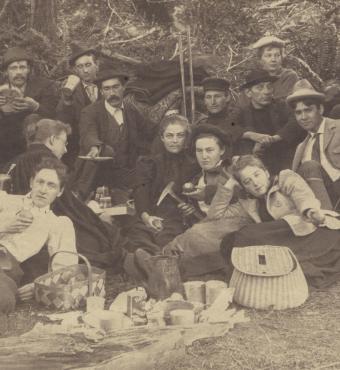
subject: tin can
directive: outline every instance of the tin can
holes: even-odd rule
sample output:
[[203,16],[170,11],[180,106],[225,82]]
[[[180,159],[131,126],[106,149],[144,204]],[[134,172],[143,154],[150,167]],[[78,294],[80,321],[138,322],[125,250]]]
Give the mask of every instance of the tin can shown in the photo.
[[131,318],[132,317],[136,315],[142,317],[146,316],[145,315],[145,304],[146,300],[145,291],[144,289],[137,289],[129,292],[127,296],[127,316]]

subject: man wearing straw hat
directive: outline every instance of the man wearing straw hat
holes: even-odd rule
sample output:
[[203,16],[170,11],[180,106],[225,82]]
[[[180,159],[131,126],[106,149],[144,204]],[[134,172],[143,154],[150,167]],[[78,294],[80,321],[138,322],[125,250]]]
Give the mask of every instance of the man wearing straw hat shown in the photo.
[[24,118],[33,113],[37,113],[44,117],[54,118],[57,101],[57,90],[55,84],[48,79],[32,75],[32,70],[33,58],[26,50],[16,47],[8,49],[3,57],[2,68],[4,72],[5,78],[4,84],[0,86],[0,167],[12,158],[25,150],[25,142],[22,131]]
[[293,110],[298,124],[304,129],[307,134],[303,142],[299,144],[296,150],[292,165],[292,169],[299,172],[303,176],[315,193],[321,202],[324,209],[330,209],[337,208],[340,197],[340,120],[334,120],[323,116],[325,95],[316,91],[310,83],[306,80],[302,80],[295,84],[292,94],[287,97],[287,103]]
[[72,53],[69,59],[69,64],[72,70],[73,74],[69,75],[63,86],[61,96],[57,108],[57,118],[63,122],[70,124],[72,128],[72,134],[69,138],[68,152],[63,159],[68,165],[72,166],[79,152],[79,124],[81,112],[88,105],[98,100],[99,96],[98,86],[94,83],[97,76],[99,66],[97,58],[97,54],[94,49],[82,48],[76,44],[72,46]]
[[294,70],[285,68],[282,65],[284,57],[284,51],[286,42],[275,36],[264,36],[252,45],[252,49],[257,51],[259,60],[262,68],[268,72],[272,76],[278,77],[273,84],[273,96],[277,99],[285,98],[291,91],[294,85],[298,80],[298,76]]

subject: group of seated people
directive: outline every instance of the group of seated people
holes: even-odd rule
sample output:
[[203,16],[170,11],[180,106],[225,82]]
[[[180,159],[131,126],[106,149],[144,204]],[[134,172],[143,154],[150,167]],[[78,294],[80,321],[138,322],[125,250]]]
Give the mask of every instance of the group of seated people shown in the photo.
[[[12,185],[11,194],[0,191],[0,290],[3,298],[0,309],[7,313],[14,308],[16,296],[23,300],[32,298],[34,279],[47,271],[48,260],[56,251],[62,251],[54,261],[53,268],[78,263],[77,255],[66,252],[78,252],[86,256],[93,265],[119,273],[123,271],[140,283],[145,284],[153,268],[150,257],[161,253],[178,256],[182,279],[203,279],[210,274],[231,274],[230,254],[233,247],[265,244],[287,246],[295,253],[311,285],[318,287],[326,286],[340,278],[340,230],[326,226],[331,217],[336,225],[340,196],[340,120],[326,117],[324,111],[325,94],[315,90],[307,80],[300,80],[295,72],[282,67],[284,42],[276,37],[266,36],[254,44],[261,65],[246,75],[239,100],[232,107],[228,80],[210,76],[201,81],[206,115],[191,123],[179,112],[170,111],[156,124],[127,99],[128,75],[111,67],[100,70],[95,50],[76,49],[70,58],[70,65],[80,81],[71,90],[57,89],[53,81],[32,76],[33,60],[24,49],[10,48],[3,57],[3,68],[6,81],[0,88],[0,161],[2,172],[10,174]],[[108,222],[92,211],[85,202],[101,184],[119,190],[134,200],[136,216],[124,216],[123,223],[111,218]],[[100,157],[110,157],[108,161],[100,161]]]

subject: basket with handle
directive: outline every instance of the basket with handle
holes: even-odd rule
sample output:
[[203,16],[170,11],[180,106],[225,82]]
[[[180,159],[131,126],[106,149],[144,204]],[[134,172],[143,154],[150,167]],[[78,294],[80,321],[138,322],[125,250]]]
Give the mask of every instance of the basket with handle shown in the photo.
[[[105,279],[106,275],[105,271],[99,268],[91,266],[87,258],[81,254],[67,251],[58,251],[50,257],[48,268],[49,272],[35,279],[34,284],[34,293],[36,301],[50,308],[66,311],[73,309],[78,309],[84,307],[86,303],[86,297],[91,296],[105,296]],[[55,271],[51,269],[53,258],[59,253],[66,253],[78,255],[85,263],[84,265],[78,264],[64,267]]]

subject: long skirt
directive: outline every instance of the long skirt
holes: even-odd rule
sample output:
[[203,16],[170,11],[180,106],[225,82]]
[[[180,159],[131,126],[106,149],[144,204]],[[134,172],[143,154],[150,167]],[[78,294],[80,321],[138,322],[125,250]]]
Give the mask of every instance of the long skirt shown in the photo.
[[164,248],[180,247],[183,251],[180,257],[180,266],[182,274],[186,278],[213,273],[218,270],[225,269],[226,265],[225,261],[222,257],[220,250],[220,245],[223,238],[226,234],[232,233],[238,230],[243,226],[240,222],[240,220],[226,219],[221,219],[217,220],[204,220],[194,225],[183,233],[179,235]]
[[340,279],[340,231],[336,230],[332,230],[322,227],[319,228],[309,235],[303,236],[298,236],[294,235],[287,222],[283,220],[277,220],[256,224],[251,224],[246,226],[234,233],[225,237],[221,243],[221,247],[229,265],[231,267],[230,255],[233,247],[240,247],[260,245],[265,245],[284,246],[289,247],[296,256],[299,261],[307,279],[312,286],[319,288],[327,286]]

